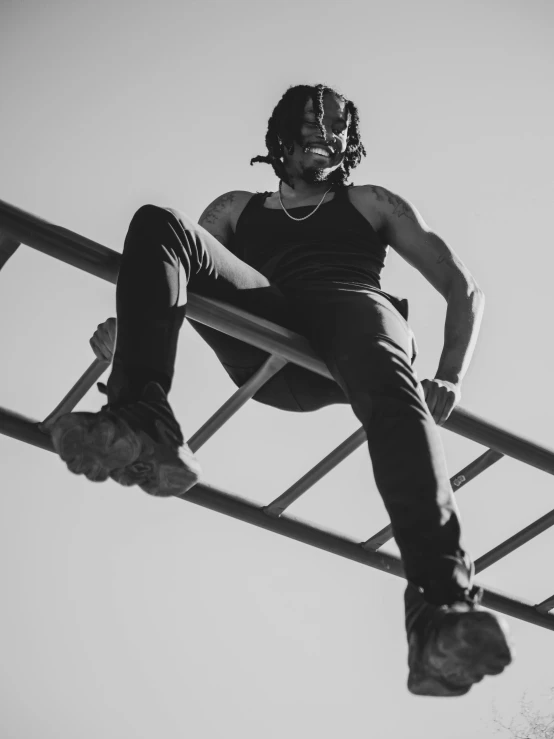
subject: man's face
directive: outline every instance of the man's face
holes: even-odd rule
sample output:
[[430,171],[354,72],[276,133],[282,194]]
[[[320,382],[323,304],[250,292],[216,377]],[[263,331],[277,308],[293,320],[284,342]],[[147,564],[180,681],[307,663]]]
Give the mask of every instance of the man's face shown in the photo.
[[332,173],[339,168],[344,157],[347,145],[348,129],[348,122],[345,103],[331,94],[326,94],[324,98],[324,108],[323,125],[325,129],[325,138],[318,126],[313,103],[311,99],[306,103],[299,136],[299,141],[295,141],[292,155],[284,154],[285,167],[290,174],[295,174],[310,184],[327,181]]

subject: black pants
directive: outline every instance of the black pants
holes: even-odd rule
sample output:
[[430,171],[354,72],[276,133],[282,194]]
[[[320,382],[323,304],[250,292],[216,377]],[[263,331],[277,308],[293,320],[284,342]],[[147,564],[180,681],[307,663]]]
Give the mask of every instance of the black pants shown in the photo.
[[[257,400],[286,410],[307,411],[335,403],[349,403],[366,431],[375,480],[387,510],[413,595],[421,587],[427,601],[440,604],[452,602],[471,586],[472,564],[461,545],[459,516],[448,477],[441,440],[412,367],[414,348],[413,335],[406,321],[387,299],[375,294],[313,289],[282,289],[235,256],[204,229],[178,211],[149,205],[141,207],[133,218],[125,242],[116,294],[118,327],[113,369],[108,382],[108,401],[137,396],[145,383],[154,378],[169,392],[172,383],[179,330],[186,314],[186,291],[223,300],[304,335],[329,367],[334,381],[289,363],[254,396]],[[267,358],[266,352],[196,323],[194,327],[205,338],[238,386],[248,379]]]

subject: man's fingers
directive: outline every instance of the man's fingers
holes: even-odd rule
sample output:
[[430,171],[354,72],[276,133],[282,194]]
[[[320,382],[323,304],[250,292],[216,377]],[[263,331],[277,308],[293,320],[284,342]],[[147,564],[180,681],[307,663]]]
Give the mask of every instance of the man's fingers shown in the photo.
[[90,345],[93,350],[94,354],[100,359],[106,361],[111,361],[112,353],[106,345],[98,340],[97,337],[93,337],[90,341]]
[[440,414],[439,420],[437,421],[438,425],[442,425],[447,420],[456,404],[456,394],[450,390],[445,391],[445,397],[443,407]]
[[423,389],[425,399],[427,399],[427,397],[429,389],[430,384],[428,380],[424,379],[420,383]]
[[436,387],[431,383],[426,383],[425,386],[422,382],[424,388],[425,396],[426,403],[431,414],[434,416],[434,412],[437,400]]
[[453,383],[440,380],[430,380],[426,379],[421,382],[424,393],[426,403],[431,414],[437,425],[442,425],[447,420],[455,406],[459,403],[461,396],[459,387]]
[[442,388],[437,401],[435,409],[434,416],[437,425],[441,425],[449,414],[452,406],[453,395],[443,388]]

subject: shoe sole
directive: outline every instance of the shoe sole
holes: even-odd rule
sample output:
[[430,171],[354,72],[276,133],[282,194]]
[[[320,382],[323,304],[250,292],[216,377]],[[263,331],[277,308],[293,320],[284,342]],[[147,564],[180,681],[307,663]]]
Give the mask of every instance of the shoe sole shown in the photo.
[[419,695],[462,695],[468,692],[472,685],[479,682],[487,675],[498,675],[513,661],[512,651],[508,639],[508,627],[504,620],[487,611],[481,610],[462,613],[454,613],[446,614],[434,644],[423,651],[422,664],[418,669],[411,670],[408,681],[408,689],[413,693]]
[[143,491],[155,496],[164,497],[183,494],[197,483],[200,477],[200,467],[186,444],[178,452],[168,445],[157,443],[145,432],[132,430],[123,419],[114,420],[96,413],[68,413],[57,420],[51,431],[54,448],[71,472],[84,475],[91,481],[102,482],[110,478],[124,486],[138,485]]
[[116,422],[97,413],[78,412],[66,414],[57,420],[51,430],[51,436],[55,451],[66,464],[69,470],[75,474],[83,474],[91,481],[99,482],[107,480],[111,471],[128,465],[136,460],[140,452],[140,442],[136,435],[125,422],[120,419]]
[[141,452],[136,462],[130,465],[125,469],[116,469],[110,473],[110,477],[124,486],[137,485],[145,492],[154,496],[165,497],[182,495],[195,485],[200,479],[201,469],[190,448],[184,443],[178,450],[168,445],[155,442],[150,436],[143,432],[137,432],[141,443]]

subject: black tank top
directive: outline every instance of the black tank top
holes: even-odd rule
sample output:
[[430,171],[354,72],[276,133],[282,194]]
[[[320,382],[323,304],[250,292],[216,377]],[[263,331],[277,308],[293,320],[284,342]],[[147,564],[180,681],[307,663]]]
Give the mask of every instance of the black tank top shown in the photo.
[[[230,248],[238,257],[262,273],[273,283],[284,289],[316,289],[327,288],[350,291],[375,291],[388,298],[407,319],[407,301],[381,291],[380,275],[387,257],[387,247],[370,224],[352,204],[348,196],[348,188],[338,187],[332,200],[322,204],[312,216],[302,221],[292,221],[283,210],[264,208],[264,203],[271,192],[257,193],[252,196],[239,217]],[[293,216],[300,218],[313,211],[314,205],[291,208]]]
[[[290,283],[303,282],[333,282],[350,283],[366,287],[380,288],[380,275],[385,263],[387,249],[371,225],[350,202],[346,188],[342,187],[336,189],[334,199],[321,205],[318,211],[303,221],[292,221],[283,210],[264,208],[264,202],[271,193],[267,192],[255,194],[246,205],[238,221],[230,247],[235,254],[262,273],[274,283],[285,286]],[[315,207],[311,205],[291,209],[291,214],[298,218],[308,215]]]

